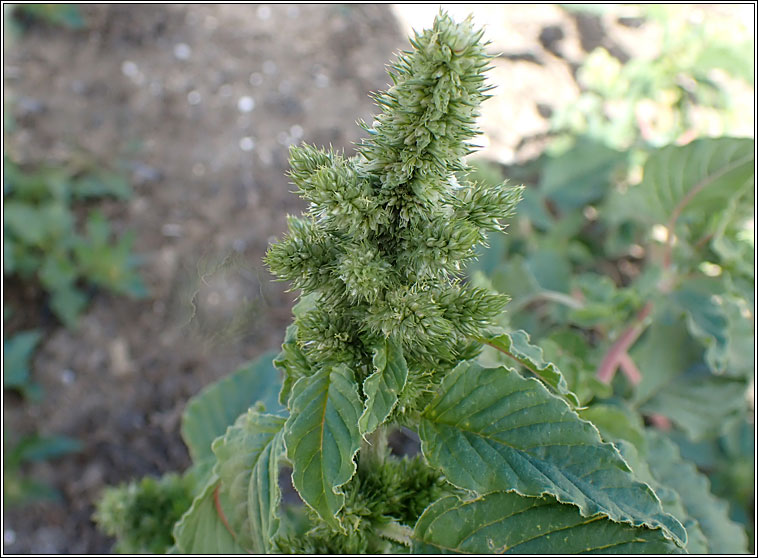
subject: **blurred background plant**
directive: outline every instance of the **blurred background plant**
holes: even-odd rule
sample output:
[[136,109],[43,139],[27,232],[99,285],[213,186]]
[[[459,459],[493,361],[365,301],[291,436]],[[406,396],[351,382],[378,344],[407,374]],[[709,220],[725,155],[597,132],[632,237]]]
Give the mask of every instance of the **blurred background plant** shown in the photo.
[[[95,205],[97,201],[107,198],[124,201],[132,196],[131,188],[123,173],[108,170],[80,154],[76,162],[53,164],[19,165],[7,151],[3,154],[3,282],[10,280],[46,294],[45,307],[66,327],[75,327],[91,296],[99,289],[142,298],[148,293],[137,271],[138,260],[131,251],[134,238],[132,233],[125,233],[114,239],[109,221]],[[3,493],[6,507],[17,507],[40,499],[57,500],[61,496],[57,488],[23,473],[29,463],[51,460],[82,450],[81,441],[65,436],[16,433],[4,430],[4,474]],[[43,401],[43,387],[32,377],[34,352],[54,327],[44,313],[35,315],[35,308],[24,305],[4,304],[3,390],[19,394],[29,404]],[[4,4],[4,24],[13,41],[31,25],[40,24],[75,30],[84,28],[84,21],[78,7],[70,4]],[[4,135],[11,135],[18,131],[13,114],[13,99],[11,95],[4,102]],[[31,325],[35,328],[19,331],[17,326],[5,323],[17,316],[16,324]]]
[[[753,481],[747,470],[753,471],[754,361],[754,138],[717,137],[745,133],[745,108],[731,103],[730,79],[752,87],[754,41],[718,24],[719,18],[694,20],[679,6],[646,6],[639,9],[640,21],[653,20],[664,30],[659,57],[621,60],[601,46],[591,52],[575,72],[582,91],[575,101],[553,112],[547,148],[536,158],[506,166],[484,158],[473,162],[482,182],[525,182],[524,198],[507,235],[496,235],[469,270],[474,281],[513,296],[501,323],[508,329],[524,329],[543,350],[545,359],[558,365],[584,406],[592,403],[592,420],[621,428],[619,416],[639,416],[674,439],[683,455],[707,474],[714,492],[728,501],[730,518],[741,523],[753,541]],[[598,9],[571,6],[571,12]],[[613,410],[597,411],[606,404]]]
[[73,203],[108,197],[124,200],[129,198],[131,190],[124,176],[98,168],[82,171],[64,167],[47,166],[25,172],[6,156],[4,163],[4,275],[17,276],[24,281],[35,281],[48,293],[50,309],[65,326],[73,326],[87,302],[88,297],[82,287],[96,287],[140,298],[146,294],[145,288],[136,270],[136,261],[131,252],[133,234],[124,234],[116,241],[111,240],[111,227],[102,212],[92,210],[87,217],[83,233],[78,231],[76,213],[79,208]]

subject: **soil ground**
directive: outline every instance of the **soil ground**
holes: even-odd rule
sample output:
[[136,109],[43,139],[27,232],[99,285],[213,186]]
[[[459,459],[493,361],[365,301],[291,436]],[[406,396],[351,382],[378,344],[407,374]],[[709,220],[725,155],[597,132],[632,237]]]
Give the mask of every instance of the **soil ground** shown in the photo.
[[[47,334],[33,360],[33,376],[46,389],[43,402],[31,404],[4,393],[5,432],[64,434],[81,440],[83,451],[26,468],[25,474],[55,486],[63,496],[60,502],[37,503],[4,512],[4,551],[8,553],[107,553],[113,542],[96,530],[91,520],[93,505],[104,486],[186,467],[190,461],[179,435],[179,420],[187,399],[208,384],[281,343],[294,296],[260,264],[268,243],[286,228],[286,215],[303,209],[287,178],[287,146],[302,141],[344,149],[349,153],[362,133],[355,120],[370,120],[375,107],[368,93],[387,87],[386,63],[405,45],[406,25],[430,24],[433,14],[385,5],[150,5],[82,6],[86,27],[76,31],[36,24],[5,46],[5,101],[16,121],[16,129],[6,137],[6,150],[22,163],[63,162],[82,157],[129,174],[135,194],[127,203],[106,202],[102,205],[117,232],[135,230],[140,270],[150,294],[140,301],[98,292],[75,331],[58,327],[35,291],[7,281],[4,302],[18,309],[5,334],[42,323]],[[502,6],[481,16],[491,26],[492,50],[499,52],[491,78],[499,85],[483,116],[485,155],[506,164],[534,155],[546,130],[550,108],[577,95],[572,63],[594,45],[624,48],[617,40],[629,31],[616,25],[613,42],[607,36],[608,19],[581,20],[553,6]]]

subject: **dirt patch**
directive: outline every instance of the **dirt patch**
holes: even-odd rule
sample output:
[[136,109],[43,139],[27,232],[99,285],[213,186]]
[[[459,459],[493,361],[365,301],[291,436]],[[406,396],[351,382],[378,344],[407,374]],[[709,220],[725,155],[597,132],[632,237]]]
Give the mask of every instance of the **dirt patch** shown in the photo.
[[56,327],[34,295],[12,287],[5,298],[23,316],[12,329],[42,322],[49,333],[34,358],[34,377],[46,390],[40,404],[26,404],[11,396],[4,397],[6,430],[19,434],[35,431],[73,436],[85,444],[82,453],[30,467],[24,472],[61,490],[63,501],[6,511],[4,551],[15,553],[100,553],[109,551],[112,542],[97,532],[90,520],[93,504],[104,485],[187,466],[188,456],[178,434],[180,415],[188,398],[210,382],[281,343],[293,297],[260,264],[271,236],[283,232],[287,213],[298,213],[302,208],[285,175],[288,144],[304,141],[350,150],[361,133],[354,120],[370,118],[373,108],[369,93],[386,87],[385,62],[404,44],[388,6],[118,5],[82,8],[88,26],[80,31],[33,26],[6,50],[6,90],[17,123],[6,148],[23,162],[64,162],[83,155],[129,174],[136,194],[128,204],[105,203],[104,209],[118,232],[137,231],[135,249],[150,296],[138,302],[98,292],[75,332]]

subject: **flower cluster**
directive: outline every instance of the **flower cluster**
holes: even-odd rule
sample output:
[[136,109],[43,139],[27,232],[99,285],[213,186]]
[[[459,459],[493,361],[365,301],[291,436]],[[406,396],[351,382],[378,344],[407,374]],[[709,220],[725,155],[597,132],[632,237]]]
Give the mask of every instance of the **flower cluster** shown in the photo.
[[[459,276],[463,264],[474,256],[474,248],[485,241],[487,232],[503,229],[502,220],[510,215],[519,198],[520,189],[502,185],[491,187],[466,181],[464,157],[471,152],[479,104],[487,97],[484,76],[489,58],[470,20],[457,25],[447,15],[439,15],[432,28],[411,39],[413,50],[402,53],[390,72],[393,87],[375,97],[381,112],[370,127],[364,124],[369,136],[359,145],[357,156],[349,157],[306,145],[290,149],[291,177],[300,194],[311,203],[307,215],[290,219],[288,236],[270,248],[266,260],[272,272],[313,298],[313,306],[296,317],[292,338],[278,362],[287,375],[304,376],[330,363],[343,362],[356,371],[357,381],[369,373],[372,352],[384,339],[392,337],[403,349],[412,378],[431,384],[459,361],[476,353],[468,339],[502,311],[507,297],[464,285]],[[429,386],[416,385],[409,379],[406,395],[425,392]]]

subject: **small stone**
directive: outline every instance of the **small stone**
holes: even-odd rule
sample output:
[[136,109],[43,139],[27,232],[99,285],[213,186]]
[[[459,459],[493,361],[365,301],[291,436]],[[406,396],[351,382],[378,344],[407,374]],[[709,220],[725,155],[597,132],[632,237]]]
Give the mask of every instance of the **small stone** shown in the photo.
[[133,78],[139,74],[139,69],[136,63],[128,60],[123,62],[121,66],[121,70],[124,75],[128,77]]
[[127,376],[135,372],[135,367],[130,356],[127,341],[122,337],[118,337],[109,343],[108,347],[110,360],[111,370],[114,375],[118,377],[122,377]]
[[302,127],[302,126],[296,124],[291,127],[289,132],[292,137],[296,140],[302,139],[304,131]]
[[174,46],[173,52],[175,57],[180,60],[187,60],[190,58],[192,51],[190,46],[184,43],[179,43]]
[[248,96],[242,96],[238,101],[238,110],[243,113],[249,113],[254,109],[255,105],[255,101],[252,97]]
[[239,144],[241,150],[246,152],[250,152],[254,149],[255,145],[254,139],[251,137],[244,137],[240,139]]
[[274,61],[270,60],[266,60],[263,64],[263,70],[264,74],[271,75],[276,73],[278,69],[276,64]]
[[73,384],[76,378],[76,375],[74,371],[70,369],[64,369],[61,373],[61,382],[65,385],[69,385]]
[[11,545],[15,543],[16,539],[16,532],[9,528],[4,529],[4,536],[3,540],[6,545]]
[[202,97],[200,93],[196,90],[195,90],[188,92],[187,99],[189,104],[192,105],[197,105],[202,101]]
[[270,19],[271,15],[271,8],[268,6],[264,5],[259,7],[258,8],[256,12],[258,18],[264,21]]
[[161,231],[164,236],[171,237],[177,237],[177,238],[182,236],[182,226],[179,224],[171,223],[167,223],[162,226]]

